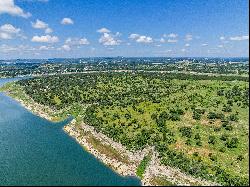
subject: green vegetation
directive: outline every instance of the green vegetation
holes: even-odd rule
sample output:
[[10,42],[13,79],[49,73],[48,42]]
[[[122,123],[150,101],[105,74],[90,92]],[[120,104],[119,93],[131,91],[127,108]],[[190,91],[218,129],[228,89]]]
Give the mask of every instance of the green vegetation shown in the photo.
[[177,186],[177,185],[171,182],[170,181],[163,177],[157,176],[158,177],[154,177],[151,181],[151,184],[157,186]]
[[124,163],[129,164],[130,164],[129,158],[121,154],[109,145],[107,145],[100,142],[102,141],[97,140],[93,135],[89,134],[87,134],[86,137],[87,141],[94,147],[94,149],[98,150],[100,153],[105,155],[110,158],[112,158]]
[[145,173],[146,168],[148,165],[151,159],[151,154],[149,154],[145,156],[139,165],[137,169],[136,174],[138,177],[143,178],[143,174]]
[[[51,76],[19,81],[15,84],[19,86],[36,102],[63,111],[70,108],[67,112],[72,113],[77,116],[79,121],[83,121],[88,124],[94,126],[96,130],[102,132],[114,140],[122,144],[131,150],[138,150],[148,146],[154,146],[158,152],[162,164],[178,168],[188,174],[205,179],[217,182],[223,185],[248,185],[248,171],[249,157],[248,153],[249,105],[249,86],[247,80],[228,76],[216,76],[161,73],[143,73],[97,73],[62,75]],[[87,104],[87,109],[82,112],[81,107]],[[144,165],[142,165],[140,171],[143,171]]]

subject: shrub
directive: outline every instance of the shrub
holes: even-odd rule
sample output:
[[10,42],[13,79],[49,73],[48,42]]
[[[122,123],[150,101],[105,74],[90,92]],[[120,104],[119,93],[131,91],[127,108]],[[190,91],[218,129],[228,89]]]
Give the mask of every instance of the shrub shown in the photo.
[[213,146],[216,142],[216,137],[214,136],[209,136],[208,144],[209,142],[209,144],[213,144]]
[[237,160],[241,161],[245,158],[241,155],[239,155],[237,158]]
[[183,127],[179,128],[179,130],[184,138],[185,135],[185,137],[190,138],[191,138],[192,134],[192,130],[191,127]]
[[229,139],[226,141],[226,146],[229,148],[237,148],[239,142],[238,138],[237,138],[233,137],[235,138]]
[[233,109],[229,106],[224,106],[222,109],[223,112],[231,112],[232,110]]
[[228,119],[231,121],[238,121],[239,119],[238,115],[236,114],[232,114],[228,116]]
[[227,141],[228,139],[228,135],[224,134],[219,138],[223,141]]

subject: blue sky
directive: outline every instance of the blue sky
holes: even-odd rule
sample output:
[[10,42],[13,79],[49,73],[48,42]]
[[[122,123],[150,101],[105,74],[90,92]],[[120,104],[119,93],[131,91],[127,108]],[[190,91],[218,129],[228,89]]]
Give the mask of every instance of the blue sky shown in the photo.
[[189,56],[224,57],[249,56],[249,12],[248,14],[249,4],[247,0],[152,0],[63,0],[0,0],[0,59],[25,58],[81,57],[106,56],[158,56],[181,57]]

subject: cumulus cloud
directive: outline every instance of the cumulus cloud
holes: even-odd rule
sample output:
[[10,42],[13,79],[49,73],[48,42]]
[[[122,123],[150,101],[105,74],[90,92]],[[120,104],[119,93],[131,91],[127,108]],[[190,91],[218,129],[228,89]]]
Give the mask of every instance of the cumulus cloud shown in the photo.
[[41,46],[40,45],[39,50],[44,51],[49,50],[53,50],[55,48],[52,46]]
[[38,19],[37,19],[35,23],[31,22],[33,28],[38,29],[44,29],[45,33],[48,34],[53,32],[53,31],[50,27],[49,29],[49,25],[46,23]]
[[151,37],[137,34],[132,34],[128,37],[131,39],[137,42],[138,43],[152,43],[153,41],[153,39]]
[[193,40],[193,36],[191,34],[187,34],[185,37],[185,41],[189,41]]
[[130,34],[129,39],[135,39],[140,37],[140,35],[138,34]]
[[71,49],[71,47],[70,46],[65,44],[65,45],[62,46],[62,49],[66,51],[70,51]]
[[16,37],[23,37],[24,39],[24,37],[21,33],[20,34],[21,30],[20,28],[15,28],[13,25],[9,24],[5,24],[1,26],[0,27],[0,39],[12,39]]
[[61,24],[66,25],[74,24],[74,21],[70,18],[64,18],[61,20]]
[[23,9],[16,5],[15,6],[14,0],[0,0],[0,14],[9,14],[13,16],[19,16],[25,18],[27,18],[31,16],[31,15],[28,11],[27,13],[23,11]]
[[45,31],[46,34],[52,33],[54,31],[50,28],[46,28]]
[[10,34],[6,33],[4,33],[0,32],[0,39],[7,40],[8,39],[12,39],[12,36]]
[[165,41],[164,37],[163,39],[162,37],[160,40],[161,43],[164,43]]
[[188,44],[185,44],[185,47],[190,47],[190,44],[186,43]]
[[225,40],[225,38],[226,37],[222,36],[221,35],[220,40]]
[[120,45],[121,41],[122,40],[117,39],[118,34],[117,36],[117,34],[115,35],[108,33],[104,32],[106,33],[102,33],[104,34],[100,37],[99,42],[100,43],[103,45],[108,46]]
[[136,42],[141,43],[152,43],[153,41],[154,40],[150,37],[146,36],[140,36],[137,40],[136,38]]
[[79,41],[79,45],[87,45],[91,43],[85,38],[81,38]]
[[2,25],[0,28],[0,31],[8,33],[12,33],[16,34],[20,32],[22,30],[18,28],[15,28],[13,25],[9,24],[4,24],[6,25]]
[[177,38],[178,36],[178,34],[172,33],[168,34],[169,35],[165,34],[162,36],[166,37],[173,38]]
[[67,38],[65,42],[65,44],[72,46],[85,45],[87,45],[91,43],[86,39],[88,38],[79,38],[81,39],[75,38]]
[[47,24],[44,22],[38,19],[37,19],[35,23],[31,22],[33,28],[40,29],[44,29],[48,28],[48,24]]
[[44,35],[46,36],[35,36],[30,40],[33,42],[48,43],[55,43],[59,41],[59,38],[56,36]]
[[175,39],[168,39],[167,42],[170,43],[177,43],[179,41]]
[[97,32],[102,33],[110,33],[111,31],[106,28],[100,28],[102,29],[98,29]]
[[1,52],[4,53],[22,52],[21,53],[29,52],[33,51],[32,52],[36,50],[37,49],[28,45],[22,45],[12,46],[4,44],[3,44],[1,45],[0,46],[0,54]]
[[247,35],[243,35],[245,36],[240,36],[230,37],[230,40],[234,41],[238,41],[249,40],[249,36]]
[[200,45],[202,46],[208,46],[208,44],[207,43],[203,43],[203,44]]
[[186,49],[181,49],[182,52],[186,52]]

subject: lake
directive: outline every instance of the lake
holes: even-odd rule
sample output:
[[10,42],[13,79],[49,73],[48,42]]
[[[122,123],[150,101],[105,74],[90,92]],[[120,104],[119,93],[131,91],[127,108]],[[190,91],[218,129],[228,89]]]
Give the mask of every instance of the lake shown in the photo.
[[[85,185],[106,186],[110,185],[123,186],[138,186],[142,184],[139,179],[135,177],[123,177],[117,174],[86,151],[72,138],[65,133],[62,128],[68,121],[57,123],[53,123],[31,113],[14,100],[3,93],[0,93],[0,186],[3,185]],[[7,82],[15,80],[16,79],[0,79],[0,86]]]

